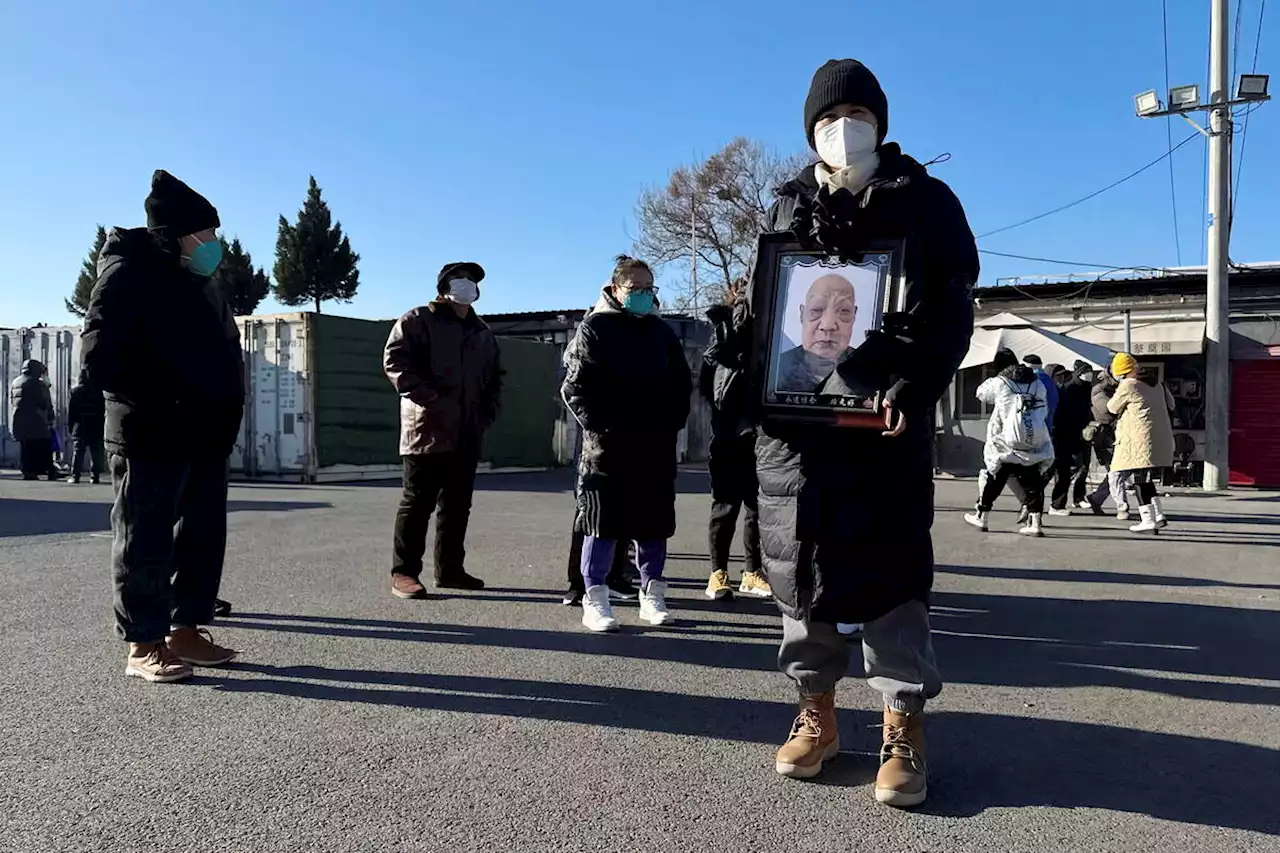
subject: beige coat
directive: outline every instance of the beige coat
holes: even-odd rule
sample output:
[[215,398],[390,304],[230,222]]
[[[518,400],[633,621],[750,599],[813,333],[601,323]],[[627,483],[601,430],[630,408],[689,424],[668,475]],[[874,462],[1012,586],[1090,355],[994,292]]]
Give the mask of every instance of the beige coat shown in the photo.
[[1173,405],[1172,397],[1163,384],[1152,385],[1134,378],[1122,379],[1116,391],[1107,404],[1108,411],[1117,416],[1115,425],[1116,441],[1111,470],[1116,471],[1171,467],[1174,460],[1174,440],[1169,411]]

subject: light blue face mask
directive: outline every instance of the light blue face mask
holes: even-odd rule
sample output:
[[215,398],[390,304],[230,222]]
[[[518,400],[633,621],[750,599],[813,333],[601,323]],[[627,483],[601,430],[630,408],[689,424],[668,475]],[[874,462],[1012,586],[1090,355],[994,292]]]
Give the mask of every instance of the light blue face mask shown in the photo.
[[212,276],[221,262],[223,255],[221,241],[216,239],[201,244],[191,251],[188,257],[188,269],[197,275],[205,277]]
[[651,312],[654,306],[654,293],[650,290],[630,290],[622,301],[622,306],[627,312],[635,314],[647,314]]

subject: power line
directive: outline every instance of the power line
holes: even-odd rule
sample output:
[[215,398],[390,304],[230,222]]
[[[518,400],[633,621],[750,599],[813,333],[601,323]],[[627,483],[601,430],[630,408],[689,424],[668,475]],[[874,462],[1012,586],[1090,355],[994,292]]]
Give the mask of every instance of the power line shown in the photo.
[[1162,268],[1126,265],[1112,265],[1089,263],[1067,260],[1029,256],[1011,253],[1007,253],[984,249],[979,249],[979,253],[1007,258],[1041,262],[1059,264],[1070,266],[1097,268],[1111,271],[1124,270],[1133,270],[1142,271],[1146,270],[1157,271]]
[[1037,215],[991,231],[978,235],[979,240],[1023,226],[1063,211],[1083,203],[1123,184],[1162,162],[1180,148],[1199,136],[1199,132],[1194,132],[1159,157],[1124,177],[1102,188],[1069,203]]
[[[1182,263],[1175,176],[1174,158],[1170,155],[1168,159],[1171,206],[1177,263],[1180,267]],[[1167,0],[1162,0],[1163,54],[1164,62],[1165,92],[1169,91],[1170,86]],[[1172,115],[1166,118],[1166,132],[1167,146],[1173,151],[1172,130]]]
[[[1232,190],[1231,199],[1231,220],[1233,224],[1236,201],[1239,190],[1244,161],[1245,149],[1249,119],[1254,109],[1245,110],[1243,126],[1241,132],[1240,149],[1236,165],[1235,185]],[[1251,73],[1256,73],[1259,55],[1263,21],[1265,16],[1266,0],[1261,0]]]

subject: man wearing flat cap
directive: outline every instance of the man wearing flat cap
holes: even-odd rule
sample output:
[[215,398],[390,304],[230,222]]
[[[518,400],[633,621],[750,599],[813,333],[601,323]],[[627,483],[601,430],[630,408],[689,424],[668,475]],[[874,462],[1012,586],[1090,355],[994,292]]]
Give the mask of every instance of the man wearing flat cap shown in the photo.
[[393,595],[407,599],[426,598],[426,590],[420,581],[430,520],[436,516],[433,562],[434,585],[441,589],[482,590],[483,582],[465,571],[465,541],[482,438],[497,417],[502,376],[496,339],[486,323],[476,315],[472,305],[480,296],[479,284],[486,274],[478,263],[462,262],[447,264],[438,275],[436,299],[405,314],[394,324],[384,351],[384,372],[400,396],[400,451],[404,464],[403,495],[395,522],[391,578]]
[[192,675],[192,666],[220,666],[234,659],[236,652],[218,645],[199,627],[212,621],[222,572],[226,540],[228,461],[239,431],[245,395],[242,349],[233,316],[210,279],[221,261],[218,212],[209,201],[167,171],[157,170],[145,203],[147,228],[111,228],[97,260],[98,279],[91,295],[83,333],[83,366],[89,383],[105,397],[104,437],[115,494],[112,516],[116,630],[130,644],[125,674],[154,682],[179,681]]

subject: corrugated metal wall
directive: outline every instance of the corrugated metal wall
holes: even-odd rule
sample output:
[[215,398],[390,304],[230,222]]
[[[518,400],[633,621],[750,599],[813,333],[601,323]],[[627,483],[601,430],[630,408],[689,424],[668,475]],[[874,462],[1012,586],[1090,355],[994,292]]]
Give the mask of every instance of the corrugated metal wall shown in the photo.
[[317,459],[320,469],[335,465],[399,465],[399,400],[382,371],[383,350],[393,324],[390,320],[375,321],[318,314],[312,316],[311,354],[314,386],[314,418]]
[[44,363],[48,369],[51,395],[55,407],[57,427],[62,444],[64,461],[69,461],[71,449],[67,428],[67,407],[71,388],[79,377],[81,355],[80,326],[62,326],[27,329],[13,329],[0,331],[0,378],[3,382],[4,401],[0,409],[0,465],[13,468],[18,465],[20,448],[9,430],[9,406],[8,393],[11,382],[20,374],[22,364],[28,359],[33,358]]
[[505,372],[500,416],[485,439],[484,459],[496,467],[551,467],[559,463],[555,440],[562,410],[558,394],[559,349],[553,344],[510,338],[499,340]]

